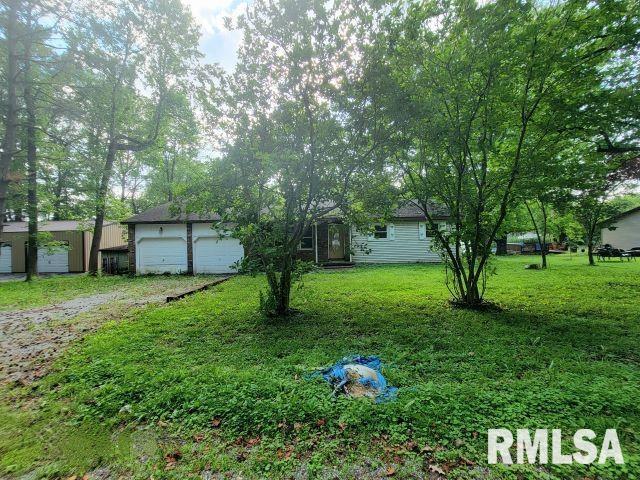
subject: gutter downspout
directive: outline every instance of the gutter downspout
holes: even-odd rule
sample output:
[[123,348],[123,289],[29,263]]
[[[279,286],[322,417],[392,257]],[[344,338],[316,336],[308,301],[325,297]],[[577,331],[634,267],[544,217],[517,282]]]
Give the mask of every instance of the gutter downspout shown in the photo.
[[352,257],[352,229],[350,225],[348,226],[349,230],[349,262],[351,263],[353,262]]
[[317,222],[314,222],[314,241],[315,259],[315,263],[317,266],[318,262],[318,247],[317,228]]

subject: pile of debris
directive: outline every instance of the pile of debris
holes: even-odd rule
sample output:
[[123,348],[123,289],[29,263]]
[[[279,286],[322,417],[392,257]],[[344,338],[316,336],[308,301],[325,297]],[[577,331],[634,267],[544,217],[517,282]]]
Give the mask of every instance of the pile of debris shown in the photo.
[[377,402],[392,400],[396,398],[398,388],[389,386],[381,372],[382,364],[379,358],[375,356],[363,356],[355,355],[344,358],[332,366],[319,372],[322,376],[333,388],[333,395],[344,394],[350,397],[365,397],[374,398]]

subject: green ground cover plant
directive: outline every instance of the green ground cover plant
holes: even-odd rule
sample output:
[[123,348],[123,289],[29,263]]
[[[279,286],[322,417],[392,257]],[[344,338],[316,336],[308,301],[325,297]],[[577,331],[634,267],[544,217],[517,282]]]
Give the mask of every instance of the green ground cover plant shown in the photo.
[[[636,478],[640,477],[640,325],[640,263],[611,261],[589,268],[582,257],[552,257],[549,271],[525,270],[530,257],[492,259],[494,271],[486,297],[500,305],[501,310],[481,312],[451,308],[441,265],[374,266],[309,274],[292,299],[298,313],[284,321],[263,318],[255,311],[260,290],[266,288],[263,277],[239,276],[210,290],[166,306],[151,306],[129,312],[122,321],[106,325],[72,349],[57,363],[55,371],[33,386],[5,389],[0,417],[0,471],[12,476],[32,472],[45,476],[80,475],[100,467],[135,478],[185,478],[228,473],[250,478],[358,478],[447,476],[451,478]],[[605,428],[617,428],[626,464],[492,467],[485,463],[488,428],[561,428],[569,440],[578,428],[593,428],[601,442]],[[400,388],[397,401],[379,404],[363,399],[332,398],[330,388],[320,379],[309,379],[309,372],[354,353],[380,355],[388,382]]]

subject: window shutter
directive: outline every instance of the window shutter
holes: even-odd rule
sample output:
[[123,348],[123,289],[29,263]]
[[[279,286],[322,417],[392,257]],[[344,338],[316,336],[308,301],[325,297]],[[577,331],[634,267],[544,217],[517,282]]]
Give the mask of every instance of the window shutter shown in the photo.
[[426,223],[422,222],[420,222],[418,226],[419,226],[419,239],[421,240],[425,240],[426,238]]
[[390,240],[395,240],[395,227],[393,224],[389,224],[387,228],[387,233],[389,241]]

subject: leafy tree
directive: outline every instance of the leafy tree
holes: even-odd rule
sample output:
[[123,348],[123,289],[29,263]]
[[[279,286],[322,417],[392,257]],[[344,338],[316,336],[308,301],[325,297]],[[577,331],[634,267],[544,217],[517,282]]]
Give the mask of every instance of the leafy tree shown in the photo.
[[371,13],[349,2],[336,2],[333,6],[311,0],[260,0],[251,5],[239,22],[244,38],[238,53],[239,61],[234,74],[220,80],[222,121],[218,125],[225,157],[214,165],[216,171],[204,199],[193,203],[204,211],[213,204],[225,221],[235,224],[234,234],[241,240],[247,253],[243,267],[248,270],[265,272],[269,288],[262,302],[263,311],[271,315],[287,315],[290,311],[291,285],[305,268],[297,258],[297,250],[304,232],[330,211],[353,212],[359,208],[354,191],[376,183],[363,177],[374,172],[381,163],[376,155],[377,139],[370,133],[376,128],[375,113],[371,109],[358,59],[363,44],[367,42],[367,23]]
[[146,200],[152,203],[172,202],[185,183],[189,182],[193,174],[200,168],[198,158],[200,144],[199,125],[189,98],[185,94],[175,96],[171,110],[162,126],[156,146],[140,154],[140,161],[149,167],[147,175],[147,187]]
[[182,89],[194,62],[199,56],[197,50],[198,32],[190,15],[178,0],[151,0],[145,1],[113,0],[107,2],[97,13],[90,3],[78,12],[78,20],[67,33],[67,41],[80,75],[74,88],[76,99],[92,121],[88,128],[92,130],[86,147],[103,151],[104,165],[100,168],[99,183],[95,192],[95,225],[89,260],[89,271],[95,274],[98,270],[98,253],[106,210],[106,203],[116,157],[123,152],[141,152],[156,143],[173,91]]
[[[535,153],[555,124],[550,121],[566,91],[576,91],[576,97],[598,87],[604,78],[603,67],[634,40],[637,19],[630,12],[630,2],[609,2],[603,4],[577,0],[556,5],[512,2],[495,2],[480,6],[473,2],[452,3],[438,0],[417,4],[399,5],[385,22],[385,34],[379,41],[378,64],[385,66],[391,80],[383,90],[390,124],[395,132],[396,151],[393,162],[403,171],[406,188],[419,200],[444,252],[447,267],[453,274],[449,284],[455,303],[475,308],[483,303],[486,269],[492,245],[515,198],[514,189],[530,164],[525,160]],[[450,230],[438,231],[427,206],[434,201],[446,205],[451,213]]]
[[568,179],[569,183],[567,194],[567,205],[571,212],[582,228],[590,265],[595,265],[595,260],[593,254],[594,248],[600,237],[601,229],[608,226],[608,220],[623,210],[622,204],[610,201],[613,196],[620,193],[630,182],[640,180],[640,158],[632,154],[622,154],[608,155],[593,151],[589,144],[581,144],[582,149],[575,149],[569,152],[571,163]]
[[[26,264],[26,277],[28,282],[37,272],[37,252],[40,236],[38,232],[38,182],[39,156],[48,154],[49,148],[45,134],[47,121],[54,106],[57,86],[53,80],[59,69],[58,60],[60,55],[47,43],[63,10],[58,2],[45,0],[23,0],[6,4],[7,22],[4,26],[7,67],[4,84],[8,102],[5,120],[5,135],[1,162],[3,171],[0,175],[4,180],[0,186],[0,217],[8,217],[8,212],[12,209],[14,220],[23,219],[25,211],[28,222],[28,234]],[[12,176],[6,176],[10,170]]]
[[38,176],[40,155],[48,153],[50,149],[43,132],[46,128],[46,121],[51,115],[59,88],[54,79],[60,68],[58,55],[47,43],[56,24],[55,20],[59,19],[61,13],[56,10],[57,4],[36,0],[24,2],[23,24],[21,25],[22,69],[21,81],[24,105],[24,143],[26,151],[27,193],[26,209],[28,220],[28,234],[26,264],[26,281],[30,281],[37,273],[38,248],[41,242],[38,227],[39,212],[38,207]]
[[[567,167],[561,154],[567,146],[566,134],[560,133],[555,128],[549,129],[549,125],[556,119],[554,115],[546,124],[546,130],[539,135],[542,139],[535,150],[523,159],[523,173],[515,186],[514,196],[518,205],[523,206],[528,218],[529,228],[534,231],[541,249],[541,267],[546,270],[548,263],[548,252],[546,247],[551,231],[551,219],[555,214],[554,209],[563,202],[565,194],[565,181],[567,174]],[[534,129],[538,126],[534,125]]]
[[23,3],[19,0],[11,0],[3,2],[0,16],[5,46],[4,64],[5,104],[3,119],[3,135],[0,152],[0,239],[1,241],[6,205],[7,194],[9,183],[10,169],[17,148],[16,144],[18,125],[18,81],[19,43],[18,18]]
[[[640,206],[640,193],[628,193],[626,194],[619,195],[611,199],[609,203],[619,212],[624,212]],[[632,183],[628,186],[633,190],[633,185]]]
[[114,165],[114,187],[119,189],[119,201],[123,206],[128,203],[130,211],[136,212],[136,197],[143,186],[144,178],[144,165],[140,158],[132,152],[125,152],[117,156]]

